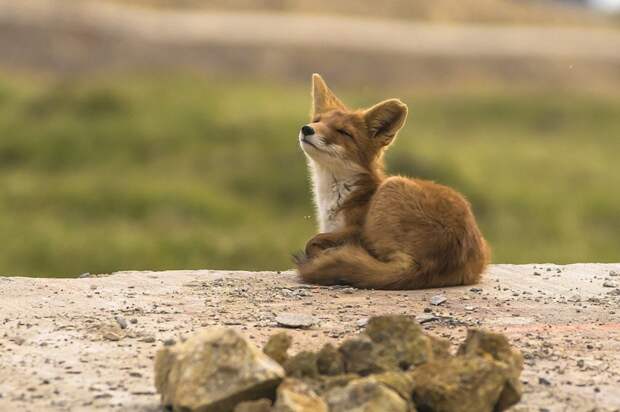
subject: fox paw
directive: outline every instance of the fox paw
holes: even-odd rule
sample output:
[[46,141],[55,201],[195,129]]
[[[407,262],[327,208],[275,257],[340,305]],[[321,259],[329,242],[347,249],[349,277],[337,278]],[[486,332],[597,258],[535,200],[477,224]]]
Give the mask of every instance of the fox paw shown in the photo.
[[295,265],[300,266],[308,262],[310,259],[306,253],[307,252],[302,251],[299,251],[292,254],[292,259]]

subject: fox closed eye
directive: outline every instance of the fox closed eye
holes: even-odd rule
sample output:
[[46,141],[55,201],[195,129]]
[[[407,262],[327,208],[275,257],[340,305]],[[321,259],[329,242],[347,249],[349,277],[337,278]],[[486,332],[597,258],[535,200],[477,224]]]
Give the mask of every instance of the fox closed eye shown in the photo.
[[352,134],[347,131],[343,129],[337,129],[336,131],[339,133],[344,135],[350,138],[354,137],[352,135]]

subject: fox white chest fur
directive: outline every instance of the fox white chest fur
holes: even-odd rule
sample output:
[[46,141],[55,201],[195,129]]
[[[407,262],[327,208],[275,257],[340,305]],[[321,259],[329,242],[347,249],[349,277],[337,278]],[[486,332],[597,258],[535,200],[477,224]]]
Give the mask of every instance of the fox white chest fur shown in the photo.
[[317,220],[320,232],[331,232],[343,228],[345,223],[343,214],[338,210],[354,188],[355,180],[355,172],[346,170],[332,171],[318,165],[314,162],[310,160],[309,164],[312,177],[314,198],[316,209]]

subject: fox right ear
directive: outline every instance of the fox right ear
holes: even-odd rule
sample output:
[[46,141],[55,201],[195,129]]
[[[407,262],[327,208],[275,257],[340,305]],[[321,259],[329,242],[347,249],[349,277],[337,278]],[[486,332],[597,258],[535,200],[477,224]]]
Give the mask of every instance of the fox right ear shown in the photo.
[[335,95],[328,87],[325,82],[319,74],[315,73],[312,77],[312,91],[313,105],[312,116],[331,110],[338,109],[346,110],[346,107]]

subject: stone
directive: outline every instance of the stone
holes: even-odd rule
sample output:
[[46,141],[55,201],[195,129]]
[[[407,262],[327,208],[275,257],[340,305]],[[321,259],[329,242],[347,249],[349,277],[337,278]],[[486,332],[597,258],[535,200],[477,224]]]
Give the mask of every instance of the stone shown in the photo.
[[486,356],[463,356],[442,359],[430,362],[415,368],[411,373],[413,384],[412,398],[418,410],[440,412],[489,412],[502,409],[495,409],[506,382],[507,378],[504,368],[490,357]]
[[447,339],[436,337],[432,335],[425,335],[430,339],[432,352],[435,359],[441,358],[445,358],[451,356],[451,342]]
[[345,373],[344,360],[342,355],[333,345],[328,343],[318,352],[316,361],[318,372],[322,375],[328,375],[333,376]]
[[441,295],[434,295],[436,296],[432,296],[430,300],[430,304],[436,306],[441,304],[447,301],[447,299],[445,296]]
[[358,379],[352,381],[344,387],[336,387],[327,392],[324,397],[328,405],[330,412],[402,412],[415,411],[407,400],[403,399],[398,393],[380,382],[374,377],[367,377]]
[[405,372],[385,372],[385,373],[373,375],[373,378],[382,384],[393,390],[399,394],[403,399],[410,400],[413,387],[413,380],[409,373]]
[[115,319],[117,323],[121,329],[126,329],[128,325],[126,320],[122,317],[120,316],[116,316]]
[[611,281],[606,281],[603,283],[603,287],[612,288],[616,288],[618,287],[618,283]]
[[285,362],[284,367],[287,376],[298,378],[315,378],[319,376],[319,373],[317,365],[317,354],[309,351],[302,351],[290,358]]
[[275,321],[281,326],[289,328],[309,328],[315,325],[318,321],[313,316],[305,314],[285,312],[277,315]]
[[522,385],[519,378],[523,368],[523,356],[519,350],[512,348],[508,340],[504,335],[485,331],[478,329],[469,329],[465,340],[460,346],[457,354],[461,356],[479,356],[490,355],[494,360],[503,364],[504,373],[507,377],[506,383],[496,406],[496,410],[503,410],[516,403],[520,400],[523,392]]
[[440,320],[440,318],[435,315],[431,313],[424,313],[417,316],[416,315],[416,320],[419,324],[423,324],[431,322]]
[[262,398],[264,399],[260,399],[251,401],[244,401],[237,404],[233,412],[273,412],[271,407],[272,403],[270,399]]
[[379,373],[384,371],[386,366],[384,366],[382,361],[378,356],[378,351],[375,345],[369,337],[363,335],[358,337],[348,339],[343,342],[339,349],[342,355],[345,369],[348,373],[358,374],[364,376],[373,373]]
[[269,338],[263,349],[263,352],[277,362],[282,365],[285,363],[288,358],[287,352],[290,347],[292,343],[292,338],[288,334],[284,332],[280,332],[273,335]]
[[277,399],[272,410],[274,412],[328,412],[327,406],[324,400],[317,395],[310,387],[303,382],[299,380],[291,378],[287,378],[280,385],[277,390]]
[[161,397],[162,404],[175,410],[209,412],[231,411],[240,402],[266,398],[273,399],[277,387],[284,377],[284,371],[281,366],[253,345],[236,330],[222,327],[211,327],[203,330],[193,335],[183,342],[164,347],[158,351],[155,361],[155,386]]
[[350,373],[354,373],[364,376],[375,373],[380,373],[388,371],[402,371],[434,359],[434,345],[440,355],[450,348],[445,343],[437,341],[436,346],[434,339],[425,334],[419,325],[408,316],[381,316],[371,318],[365,331],[357,337],[346,340],[340,347],[344,362],[345,370]]

